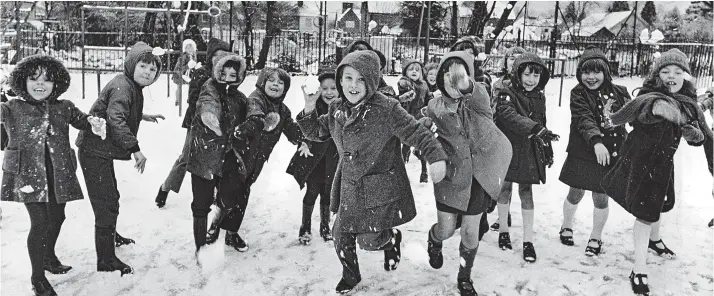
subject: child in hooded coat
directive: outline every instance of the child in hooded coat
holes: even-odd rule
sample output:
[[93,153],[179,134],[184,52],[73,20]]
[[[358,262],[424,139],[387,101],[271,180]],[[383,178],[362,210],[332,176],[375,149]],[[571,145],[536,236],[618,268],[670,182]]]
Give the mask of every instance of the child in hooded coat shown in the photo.
[[183,76],[189,68],[189,64],[192,60],[194,63],[197,61],[196,52],[196,43],[190,39],[185,39],[182,44],[182,52],[175,64],[172,76],[172,80],[176,86],[175,96],[176,98],[176,105],[178,106],[182,90],[183,85],[190,82],[184,80]]
[[22,59],[13,70],[9,79],[12,89],[19,97],[0,104],[1,115],[0,119],[8,136],[8,145],[4,155],[2,168],[3,172],[0,200],[24,203],[30,218],[30,230],[26,241],[32,269],[31,281],[35,295],[57,295],[45,276],[45,270],[53,274],[65,274],[73,267],[61,264],[55,253],[55,246],[65,218],[65,206],[67,202],[83,199],[83,194],[76,175],[77,159],[69,141],[69,124],[80,130],[98,131],[103,128],[105,122],[81,112],[71,101],[58,99],[70,86],[70,75],[60,61],[49,56],[35,55]]
[[[248,101],[246,97],[238,88],[245,78],[246,65],[244,60],[237,55],[229,53],[219,53],[215,55],[212,77],[204,83],[197,104],[197,110],[188,137],[188,150],[183,152],[187,157],[187,171],[191,173],[193,200],[191,204],[194,224],[193,231],[197,254],[207,240],[207,217],[214,200],[214,188],[217,188],[216,203],[223,212],[239,205],[246,175],[241,148],[237,148],[242,144],[234,139],[233,128],[245,122]],[[235,223],[222,223],[218,221],[217,226],[233,232],[238,230]]]
[[552,142],[560,137],[546,128],[546,105],[543,90],[549,79],[549,73],[543,62],[537,55],[530,53],[524,53],[514,61],[511,80],[504,83],[504,88],[498,95],[498,100],[496,112],[496,124],[507,136],[513,147],[513,157],[498,201],[499,225],[499,248],[504,249],[512,249],[508,227],[507,219],[512,189],[512,183],[518,183],[523,215],[524,230],[523,247],[523,258],[528,262],[536,262],[536,253],[532,242],[534,213],[532,184],[545,183],[546,179],[546,166],[551,166],[553,162]]
[[429,171],[434,182],[439,182],[444,176],[446,155],[438,142],[427,128],[420,124],[400,106],[398,101],[376,91],[381,75],[378,55],[372,51],[358,51],[349,54],[343,59],[337,69],[336,79],[340,99],[332,103],[327,114],[319,115],[314,111],[319,95],[305,96],[305,109],[298,116],[298,122],[307,139],[318,141],[325,141],[332,138],[336,144],[340,160],[333,184],[331,211],[337,213],[333,229],[335,250],[343,267],[342,278],[335,289],[339,293],[348,293],[361,281],[356,249],[357,240],[363,249],[374,251],[384,250],[384,270],[395,270],[401,258],[401,232],[395,227],[411,221],[416,215],[414,200],[401,154],[401,143],[408,144],[423,152],[424,156],[431,165]]
[[133,269],[119,260],[115,254],[115,246],[134,243],[134,240],[123,237],[115,232],[119,210],[119,194],[114,167],[114,160],[130,160],[133,155],[135,160],[135,167],[142,174],[147,160],[140,149],[137,134],[141,120],[155,122],[159,118],[164,119],[162,115],[143,114],[144,99],[142,89],[158,80],[161,64],[160,59],[152,53],[153,49],[143,42],[136,42],[128,53],[124,65],[124,71],[113,78],[102,90],[98,98],[92,106],[89,113],[98,117],[106,118],[107,130],[106,140],[88,131],[80,131],[76,141],[79,160],[85,180],[89,197],[95,217],[95,245],[97,253],[97,271],[112,271],[119,270],[122,274],[133,273]]
[[649,295],[646,266],[646,253],[648,249],[657,254],[672,259],[676,254],[664,244],[660,236],[660,213],[670,211],[674,206],[674,165],[673,158],[682,137],[691,145],[698,146],[712,138],[712,131],[708,128],[702,110],[697,106],[696,92],[692,83],[685,78],[690,77],[689,60],[685,54],[675,48],[664,53],[655,60],[650,76],[646,79],[636,98],[631,101],[611,116],[612,125],[617,126],[627,123],[632,124],[633,128],[620,151],[621,156],[610,171],[601,181],[601,186],[608,195],[636,218],[633,228],[635,261],[630,277],[630,283],[635,294]]
[[581,56],[576,73],[579,84],[571,90],[570,99],[571,119],[569,140],[567,149],[568,153],[559,178],[564,184],[571,186],[563,205],[563,223],[559,233],[561,244],[574,246],[572,225],[576,210],[586,191],[591,191],[594,205],[593,228],[585,252],[586,256],[599,256],[602,245],[602,231],[609,215],[608,198],[599,184],[602,179],[613,166],[619,157],[618,151],[627,136],[627,131],[624,126],[611,126],[608,117],[631,100],[627,87],[613,84],[608,61],[604,53],[597,48],[593,47],[585,50]]
[[[422,118],[421,109],[425,107],[431,96],[425,77],[426,76],[421,63],[414,59],[408,59],[402,63],[402,72],[403,76],[399,79],[398,85],[399,97],[398,97],[402,107],[411,115],[417,119]],[[428,183],[427,166],[426,161],[420,156],[418,150],[414,151],[421,163],[421,168],[420,183]],[[408,162],[411,148],[407,145],[402,145],[402,154],[405,162]]]
[[[368,50],[373,51],[378,55],[380,63],[380,70],[384,70],[387,64],[386,57],[380,51],[376,50],[367,42],[363,40],[356,40],[345,48],[343,51],[343,56],[356,51],[364,50]],[[378,86],[377,91],[389,97],[393,98],[397,98],[397,95],[392,86],[389,86],[383,78],[380,79]]]
[[474,57],[474,68],[476,72],[471,74],[477,82],[483,82],[486,86],[489,95],[492,93],[492,77],[480,68],[485,58],[484,48],[485,50],[485,44],[481,39],[475,36],[464,36],[451,46],[450,52],[457,51],[465,51]]
[[[283,102],[289,90],[291,81],[290,75],[282,69],[265,67],[261,72],[256,83],[256,89],[249,95],[246,114],[246,121],[234,129],[234,136],[239,144],[246,170],[245,182],[239,185],[241,189],[236,206],[229,208],[221,213],[221,224],[228,225],[233,229],[240,229],[245,213],[250,193],[250,187],[257,179],[264,165],[268,160],[281,135],[284,134],[291,143],[299,146],[300,151],[307,155],[312,155],[300,129],[291,116],[291,111]],[[246,251],[248,246],[238,233],[230,231],[226,234],[225,243],[239,251]],[[218,237],[217,225],[214,220],[209,230],[210,242]]]
[[[437,73],[438,69],[438,64],[433,62],[429,62],[424,67],[424,72],[426,73],[425,80],[427,84],[429,90],[432,94],[431,98],[433,98],[440,94],[436,80]],[[424,103],[428,106],[428,101]]]
[[455,233],[457,216],[462,214],[461,239],[459,250],[461,261],[457,278],[457,285],[462,295],[477,295],[470,277],[471,270],[479,244],[481,217],[488,207],[493,197],[498,197],[511,160],[512,153],[509,141],[494,123],[490,103],[490,98],[483,83],[477,83],[468,75],[475,72],[473,58],[464,52],[450,52],[444,56],[438,70],[437,83],[443,95],[432,100],[426,110],[426,116],[434,122],[438,131],[438,140],[448,156],[446,176],[443,181],[434,184],[438,222],[431,227],[428,236],[428,250],[430,265],[437,270],[443,265],[442,242]]
[[[303,201],[302,222],[299,231],[299,241],[304,244],[309,244],[312,238],[311,225],[311,218],[316,199],[320,195],[320,236],[326,241],[333,240],[329,227],[330,215],[329,211],[331,190],[339,158],[334,141],[330,139],[324,142],[306,141],[313,156],[306,155],[300,150],[296,151],[289,164],[286,173],[293,175],[301,189],[307,185],[307,187]],[[338,98],[334,69],[319,74],[318,78],[320,82],[319,99],[316,103],[316,111],[319,115],[326,114],[329,109],[329,105]]]
[[[186,151],[189,142],[188,137],[188,131],[191,127],[194,118],[197,102],[203,85],[208,79],[212,77],[213,61],[215,56],[230,52],[230,48],[229,44],[216,38],[211,38],[207,46],[206,63],[198,69],[194,70],[191,74],[191,80],[189,84],[188,99],[188,104],[182,125],[182,127],[187,129],[187,136],[182,151]],[[178,193],[183,182],[186,172],[186,156],[182,153],[175,162],[169,174],[164,182],[160,187],[155,200],[156,205],[160,208],[164,207],[167,199],[168,193],[171,191]]]

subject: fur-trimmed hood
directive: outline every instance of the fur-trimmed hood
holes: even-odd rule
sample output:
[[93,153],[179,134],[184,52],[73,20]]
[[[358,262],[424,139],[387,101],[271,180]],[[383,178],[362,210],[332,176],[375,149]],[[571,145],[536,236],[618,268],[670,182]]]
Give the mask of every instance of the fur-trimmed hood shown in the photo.
[[67,69],[63,66],[62,62],[50,56],[44,55],[34,55],[22,59],[13,70],[10,75],[9,83],[14,93],[27,101],[35,101],[27,91],[26,86],[26,81],[27,77],[34,74],[33,68],[41,67],[46,69],[47,76],[54,77],[54,86],[51,94],[46,101],[56,101],[59,96],[66,92],[69,87],[71,79]]
[[236,54],[232,53],[227,53],[221,55],[212,69],[212,73],[213,77],[218,83],[225,84],[226,82],[220,80],[220,75],[224,65],[230,61],[234,61],[239,64],[238,77],[236,82],[230,84],[236,84],[240,85],[244,81],[246,72],[246,64],[245,60]]

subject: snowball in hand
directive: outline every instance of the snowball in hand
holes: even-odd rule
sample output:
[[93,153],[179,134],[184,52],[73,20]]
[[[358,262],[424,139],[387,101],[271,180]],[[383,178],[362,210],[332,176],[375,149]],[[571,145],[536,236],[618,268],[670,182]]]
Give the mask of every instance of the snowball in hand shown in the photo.
[[92,132],[97,135],[101,137],[102,141],[106,139],[106,120],[102,118],[91,116],[87,118],[90,123],[92,127]]
[[318,92],[320,87],[320,83],[317,77],[313,75],[309,75],[311,76],[307,76],[307,77],[304,84],[305,86],[305,91],[308,95],[312,95]]

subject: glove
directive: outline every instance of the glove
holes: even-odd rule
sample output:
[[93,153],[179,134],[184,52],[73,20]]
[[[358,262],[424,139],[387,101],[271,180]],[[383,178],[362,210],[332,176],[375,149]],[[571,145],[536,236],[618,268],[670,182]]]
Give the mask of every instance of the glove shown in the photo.
[[536,137],[543,140],[547,142],[558,141],[560,137],[559,135],[555,134],[551,131],[544,127],[538,124],[533,128],[531,132],[533,137]]
[[232,143],[233,141],[233,146],[241,155],[245,155],[245,153],[247,149],[249,144],[249,140],[242,131],[241,131],[239,126],[237,126],[234,131],[233,136]]
[[554,152],[550,143],[544,145],[544,152],[545,160],[544,158],[545,163],[548,168],[551,168],[554,163]]
[[688,142],[695,143],[699,143],[703,141],[704,139],[704,135],[700,129],[696,126],[691,124],[687,124],[681,127],[682,134],[682,137]]
[[432,119],[428,117],[423,117],[416,121],[420,124],[421,124],[426,127],[433,133],[435,137],[438,137],[436,124],[434,124]]

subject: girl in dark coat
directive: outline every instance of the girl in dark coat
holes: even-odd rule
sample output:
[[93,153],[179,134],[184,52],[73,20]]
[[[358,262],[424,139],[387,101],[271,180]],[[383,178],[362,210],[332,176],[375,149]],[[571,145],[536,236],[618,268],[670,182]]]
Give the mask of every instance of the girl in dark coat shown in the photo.
[[[438,69],[438,65],[437,63],[429,62],[431,63],[427,63],[424,67],[424,71],[426,74],[426,78],[425,78],[429,90],[432,94],[432,98],[436,96],[438,94],[440,94],[436,81],[436,78]],[[425,102],[425,105],[428,105],[428,102]]]
[[[334,141],[331,139],[324,142],[307,141],[308,145],[313,156],[308,156],[300,150],[296,151],[287,169],[287,173],[293,175],[301,189],[307,184],[307,188],[303,200],[302,222],[299,231],[299,241],[304,244],[309,244],[312,238],[311,229],[311,218],[316,198],[320,195],[320,236],[326,241],[332,241],[329,225],[330,217],[329,209],[331,188],[339,159]],[[316,103],[316,111],[319,115],[326,114],[331,103],[336,100],[338,96],[335,79],[335,73],[331,71],[320,74],[317,78],[320,82],[319,99]]]
[[[421,113],[421,109],[425,107],[431,96],[425,77],[422,65],[418,60],[410,59],[403,62],[403,75],[399,80],[398,84],[399,98],[402,107],[411,115],[418,119],[422,117]],[[416,150],[414,151],[421,163],[421,168],[420,183],[428,183],[427,165],[425,160],[419,156],[419,152]],[[408,145],[402,145],[402,154],[405,162],[408,162],[411,149]]]
[[55,246],[65,218],[65,206],[67,202],[82,199],[83,194],[76,175],[77,162],[75,151],[71,148],[69,140],[69,125],[81,130],[94,131],[101,135],[105,122],[82,112],[70,101],[57,99],[68,89],[70,82],[70,75],[60,61],[48,56],[37,55],[23,58],[11,73],[10,82],[12,89],[18,98],[2,103],[0,118],[8,137],[8,146],[4,152],[1,200],[24,203],[30,218],[30,230],[26,241],[32,269],[31,281],[35,295],[57,295],[45,276],[45,270],[55,274],[65,274],[73,267],[64,265],[60,262],[55,253]]
[[[204,83],[197,104],[197,110],[188,137],[187,151],[183,151],[187,158],[187,171],[191,173],[191,180],[193,195],[191,206],[193,217],[193,231],[197,257],[200,250],[207,242],[207,217],[214,200],[214,189],[217,189],[216,197],[219,213],[215,217],[221,217],[220,213],[232,208],[238,204],[245,180],[245,170],[240,149],[236,147],[244,143],[235,142],[232,129],[245,121],[247,106],[247,97],[237,89],[245,78],[246,65],[243,59],[234,54],[223,53],[216,55],[212,78]],[[237,231],[236,225],[228,223],[222,225],[218,219],[217,225],[229,231]]]
[[640,295],[649,295],[649,287],[647,281],[646,254],[648,249],[661,256],[674,258],[676,254],[664,244],[660,237],[660,213],[672,210],[675,201],[674,190],[674,165],[673,158],[682,137],[691,145],[699,146],[713,136],[706,123],[704,116],[696,101],[696,92],[691,82],[686,79],[690,76],[689,60],[685,54],[675,48],[663,53],[654,63],[652,73],[645,81],[637,97],[628,103],[619,111],[611,116],[612,125],[616,126],[630,122],[633,128],[620,151],[621,156],[601,182],[602,187],[608,195],[636,218],[633,229],[635,260],[633,269],[630,275],[630,281],[633,291]]
[[513,154],[510,167],[498,202],[499,224],[499,248],[504,249],[512,249],[507,221],[512,189],[512,183],[518,183],[523,220],[523,258],[528,262],[536,262],[536,253],[532,242],[533,236],[534,210],[532,184],[546,183],[546,166],[552,166],[553,160],[551,141],[560,137],[546,128],[546,105],[543,90],[549,79],[549,72],[542,61],[537,55],[530,53],[524,53],[514,61],[511,80],[504,83],[504,89],[499,93],[496,114],[496,122],[498,126],[506,135],[512,144]]
[[336,144],[340,160],[333,185],[331,211],[337,213],[333,231],[335,249],[343,268],[342,278],[335,289],[339,293],[348,293],[361,281],[356,249],[356,242],[364,249],[372,251],[384,250],[384,270],[395,270],[401,258],[401,232],[395,227],[411,221],[416,215],[415,204],[401,154],[401,143],[408,144],[423,152],[430,165],[429,171],[434,182],[439,182],[444,176],[446,155],[438,142],[427,128],[420,124],[400,106],[397,100],[389,98],[376,90],[381,76],[378,55],[372,51],[358,51],[347,55],[337,68],[337,89],[341,98],[331,104],[327,114],[317,115],[315,108],[319,95],[306,96],[305,110],[298,115],[298,122],[307,139],[318,141],[325,141],[332,138]]
[[563,204],[563,222],[560,232],[560,240],[563,245],[574,246],[572,225],[577,206],[584,196],[586,190],[591,191],[594,205],[593,220],[593,228],[585,252],[586,256],[596,256],[600,254],[602,243],[602,232],[609,215],[608,198],[599,184],[602,179],[612,167],[619,157],[618,152],[627,136],[627,131],[624,126],[610,126],[609,115],[615,112],[631,100],[626,87],[613,84],[606,55],[596,48],[588,48],[582,53],[576,73],[579,84],[571,90],[570,100],[571,118],[569,141],[567,149],[568,153],[559,178],[564,183],[570,186],[570,190]]
[[495,125],[490,105],[490,98],[482,83],[477,83],[468,75],[474,72],[472,57],[464,52],[450,52],[445,55],[439,67],[437,82],[443,95],[432,100],[426,110],[427,116],[438,128],[438,139],[448,156],[446,177],[443,181],[434,184],[438,222],[431,227],[428,237],[428,249],[430,266],[437,269],[443,265],[442,242],[455,234],[457,215],[462,215],[461,242],[459,249],[461,260],[457,281],[458,288],[462,295],[477,295],[470,275],[479,244],[479,231],[481,216],[487,209],[493,196],[498,196],[511,160],[510,144],[507,138]]
[[177,107],[180,102],[180,93],[181,95],[183,85],[190,83],[190,81],[186,81],[183,77],[191,65],[196,65],[197,58],[196,55],[196,45],[194,41],[190,39],[185,39],[182,44],[182,52],[175,64],[173,71],[172,77],[172,81],[176,86],[175,94],[176,102]]

